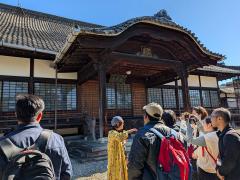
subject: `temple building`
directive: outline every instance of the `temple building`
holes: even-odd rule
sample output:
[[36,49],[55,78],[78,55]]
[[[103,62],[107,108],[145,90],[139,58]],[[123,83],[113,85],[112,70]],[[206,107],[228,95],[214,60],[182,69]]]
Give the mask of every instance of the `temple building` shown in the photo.
[[109,120],[115,115],[122,115],[126,120],[127,127],[141,126],[142,120],[142,107],[149,102],[157,102],[165,109],[171,109],[177,112],[190,111],[191,107],[201,105],[205,107],[210,111],[215,108],[225,105],[220,98],[221,93],[218,81],[240,76],[240,70],[235,68],[217,65],[226,57],[220,54],[212,52],[205,47],[191,31],[174,22],[164,9],[153,16],[147,16],[134,18],[115,26],[107,27],[90,23],[65,18],[8,5],[0,3],[0,130],[3,132],[14,127],[17,122],[14,115],[15,103],[15,96],[19,93],[30,93],[41,96],[46,104],[44,116],[42,123],[44,127],[58,129],[62,133],[84,133],[84,128],[86,124],[86,119],[96,119],[97,132],[100,137],[106,135],[109,127]]

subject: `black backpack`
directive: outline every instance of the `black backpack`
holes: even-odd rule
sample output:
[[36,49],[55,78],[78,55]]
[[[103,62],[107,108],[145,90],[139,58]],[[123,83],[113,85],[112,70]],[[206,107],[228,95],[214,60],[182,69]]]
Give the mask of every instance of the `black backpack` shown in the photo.
[[3,154],[7,160],[6,166],[3,167],[2,176],[0,179],[5,180],[55,180],[55,175],[53,165],[49,157],[45,154],[48,140],[53,132],[49,130],[43,130],[38,138],[34,144],[26,149],[22,149],[13,144],[9,138],[6,139],[0,142],[0,148]]

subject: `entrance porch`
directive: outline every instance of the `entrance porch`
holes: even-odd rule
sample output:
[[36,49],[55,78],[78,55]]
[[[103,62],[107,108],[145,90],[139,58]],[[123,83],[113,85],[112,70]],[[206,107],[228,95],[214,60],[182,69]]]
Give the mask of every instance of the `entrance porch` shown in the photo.
[[99,134],[101,138],[108,133],[108,121],[112,116],[117,114],[133,120],[141,118],[142,114],[142,108],[149,100],[150,88],[159,86],[171,82],[175,82],[174,91],[167,96],[171,98],[172,93],[176,96],[176,110],[190,111],[191,104],[189,94],[188,77],[191,72],[197,68],[206,65],[215,65],[220,60],[224,58],[222,55],[216,54],[211,52],[204,47],[191,32],[173,22],[165,11],[161,11],[154,16],[138,18],[133,19],[116,26],[99,28],[76,29],[68,39],[63,49],[57,56],[54,62],[57,72],[78,72],[78,110],[98,119]]

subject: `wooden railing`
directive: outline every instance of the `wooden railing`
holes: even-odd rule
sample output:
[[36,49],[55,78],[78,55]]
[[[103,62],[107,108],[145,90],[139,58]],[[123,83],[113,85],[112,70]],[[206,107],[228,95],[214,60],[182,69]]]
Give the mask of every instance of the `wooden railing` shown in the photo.
[[[74,112],[61,112],[57,114],[57,128],[65,128],[78,127],[82,125],[85,117],[86,117],[86,115],[82,113]],[[10,114],[0,116],[0,133],[4,133],[11,130],[15,128],[17,124],[17,121],[15,116],[12,112],[12,114],[8,113]],[[52,113],[46,112],[48,113],[44,113],[43,118],[40,123],[44,128],[54,129],[55,125],[55,117],[54,113]]]

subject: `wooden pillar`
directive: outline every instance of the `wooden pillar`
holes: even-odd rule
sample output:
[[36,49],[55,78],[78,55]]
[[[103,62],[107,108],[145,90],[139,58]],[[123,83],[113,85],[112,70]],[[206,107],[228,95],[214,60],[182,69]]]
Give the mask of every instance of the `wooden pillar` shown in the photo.
[[30,76],[28,89],[28,93],[30,94],[34,94],[34,60],[32,57],[30,60]]
[[0,86],[1,89],[0,94],[1,92],[0,97],[0,116],[3,112],[3,108],[2,110],[3,106],[3,81],[0,80],[1,88]]
[[188,71],[187,73],[186,69],[181,69],[181,72],[179,74],[181,79],[182,87],[183,105],[184,103],[184,111],[190,112],[191,108],[190,99],[189,93],[188,80]]
[[57,128],[57,117],[58,103],[57,101],[58,97],[57,93],[58,81],[58,73],[56,68],[55,73],[55,105],[54,110],[55,108],[54,115],[54,129],[56,132]]
[[179,95],[178,91],[179,93],[178,87],[179,89],[178,84],[178,80],[175,80],[175,91],[176,105],[176,109],[177,109],[179,114],[181,114],[180,106],[179,99]]
[[106,99],[106,68],[104,64],[105,63],[99,62],[98,65],[99,84],[99,128],[100,138],[104,137],[103,136],[104,126],[105,115]]
[[199,88],[200,96],[200,100],[201,106],[203,106],[203,102],[202,89],[201,80],[201,76],[199,75],[198,74],[199,84],[200,90]]
[[[218,91],[217,89],[218,97],[218,106],[221,107],[221,99],[220,95],[221,93],[220,92],[219,81],[217,77],[216,76],[217,85]],[[210,92],[209,91],[209,93],[210,93]],[[211,97],[211,94],[210,95]],[[210,97],[210,99],[211,99],[211,98]]]

